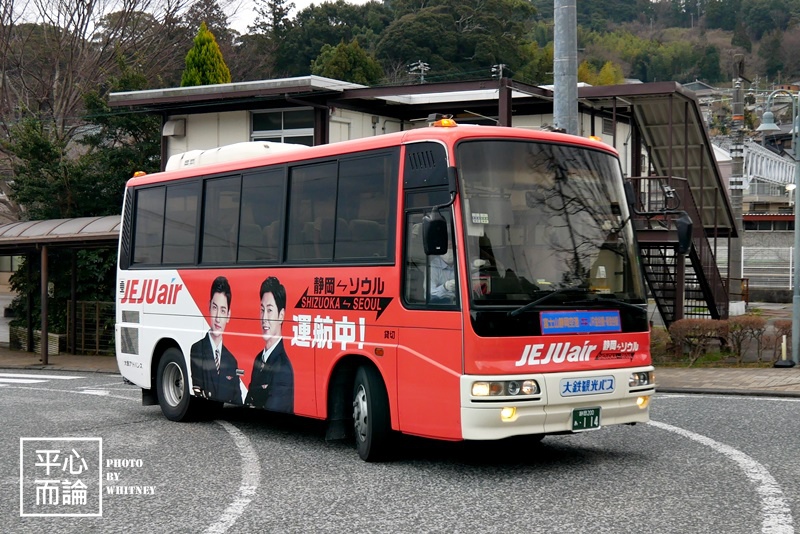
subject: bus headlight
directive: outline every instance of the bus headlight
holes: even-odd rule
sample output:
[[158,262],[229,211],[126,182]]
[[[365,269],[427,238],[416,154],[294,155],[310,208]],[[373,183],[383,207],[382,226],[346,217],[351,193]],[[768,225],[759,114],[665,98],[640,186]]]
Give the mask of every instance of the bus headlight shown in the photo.
[[537,382],[533,380],[525,380],[522,384],[522,393],[525,395],[531,395],[538,394],[540,391]]
[[520,380],[498,381],[481,381],[473,382],[471,389],[472,396],[478,397],[495,396],[506,396],[519,397],[539,394],[540,390],[537,382],[531,379],[519,381]]
[[635,372],[630,374],[629,381],[629,387],[638,387],[650,385],[654,384],[654,371],[648,371],[646,372]]

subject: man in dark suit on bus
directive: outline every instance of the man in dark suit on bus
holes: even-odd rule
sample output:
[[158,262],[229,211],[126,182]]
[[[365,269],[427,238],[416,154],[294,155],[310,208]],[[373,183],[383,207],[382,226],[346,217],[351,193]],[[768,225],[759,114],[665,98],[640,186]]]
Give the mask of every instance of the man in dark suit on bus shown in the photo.
[[236,359],[223,343],[223,333],[230,318],[231,289],[226,277],[220,276],[213,281],[210,292],[209,311],[209,321],[210,329],[204,337],[192,345],[190,352],[190,360],[193,390],[199,397],[235,404],[242,404],[242,395]]
[[251,380],[245,404],[251,405],[273,411],[289,413],[293,413],[294,400],[293,371],[291,363],[285,351],[281,331],[285,313],[286,297],[286,290],[276,277],[268,277],[262,284],[260,289],[261,307],[260,315],[262,335],[266,346],[255,357]]

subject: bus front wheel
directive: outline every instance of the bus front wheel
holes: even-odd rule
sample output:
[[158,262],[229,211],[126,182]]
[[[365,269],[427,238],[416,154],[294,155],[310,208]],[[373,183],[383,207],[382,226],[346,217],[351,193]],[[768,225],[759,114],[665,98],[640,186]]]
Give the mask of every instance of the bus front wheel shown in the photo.
[[169,348],[164,353],[158,365],[157,380],[157,388],[159,404],[164,415],[168,419],[174,421],[183,421],[191,419],[193,412],[193,398],[190,393],[184,358],[181,352],[175,348]]
[[391,437],[391,430],[388,397],[382,378],[376,369],[370,366],[361,366],[356,373],[353,394],[353,416],[356,446],[360,458],[366,461],[380,461],[388,456]]

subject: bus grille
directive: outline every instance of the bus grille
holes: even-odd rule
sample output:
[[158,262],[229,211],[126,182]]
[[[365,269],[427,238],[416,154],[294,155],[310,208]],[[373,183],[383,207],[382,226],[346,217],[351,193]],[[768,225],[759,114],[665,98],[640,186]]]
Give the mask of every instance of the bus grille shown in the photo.
[[139,312],[130,310],[122,310],[122,323],[134,323],[138,324],[140,322],[139,317]]
[[126,354],[138,355],[139,351],[139,344],[138,335],[139,329],[137,328],[121,327],[121,351]]

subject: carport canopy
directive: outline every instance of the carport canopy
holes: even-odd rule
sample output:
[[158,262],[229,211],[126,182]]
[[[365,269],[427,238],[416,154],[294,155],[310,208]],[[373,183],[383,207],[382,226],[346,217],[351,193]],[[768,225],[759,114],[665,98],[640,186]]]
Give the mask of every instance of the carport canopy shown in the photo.
[[[41,360],[43,364],[48,365],[48,326],[47,322],[48,298],[48,250],[52,248],[70,249],[105,248],[117,249],[121,219],[120,215],[108,216],[14,222],[0,225],[0,255],[10,256],[27,255],[32,259],[33,255],[39,253],[41,260],[40,282],[42,307],[41,328]],[[31,314],[33,295],[28,295],[29,300],[27,325],[28,350],[33,352],[33,327]],[[71,311],[74,317],[76,295],[76,267],[74,259],[71,264]],[[29,276],[32,271],[29,260]]]

